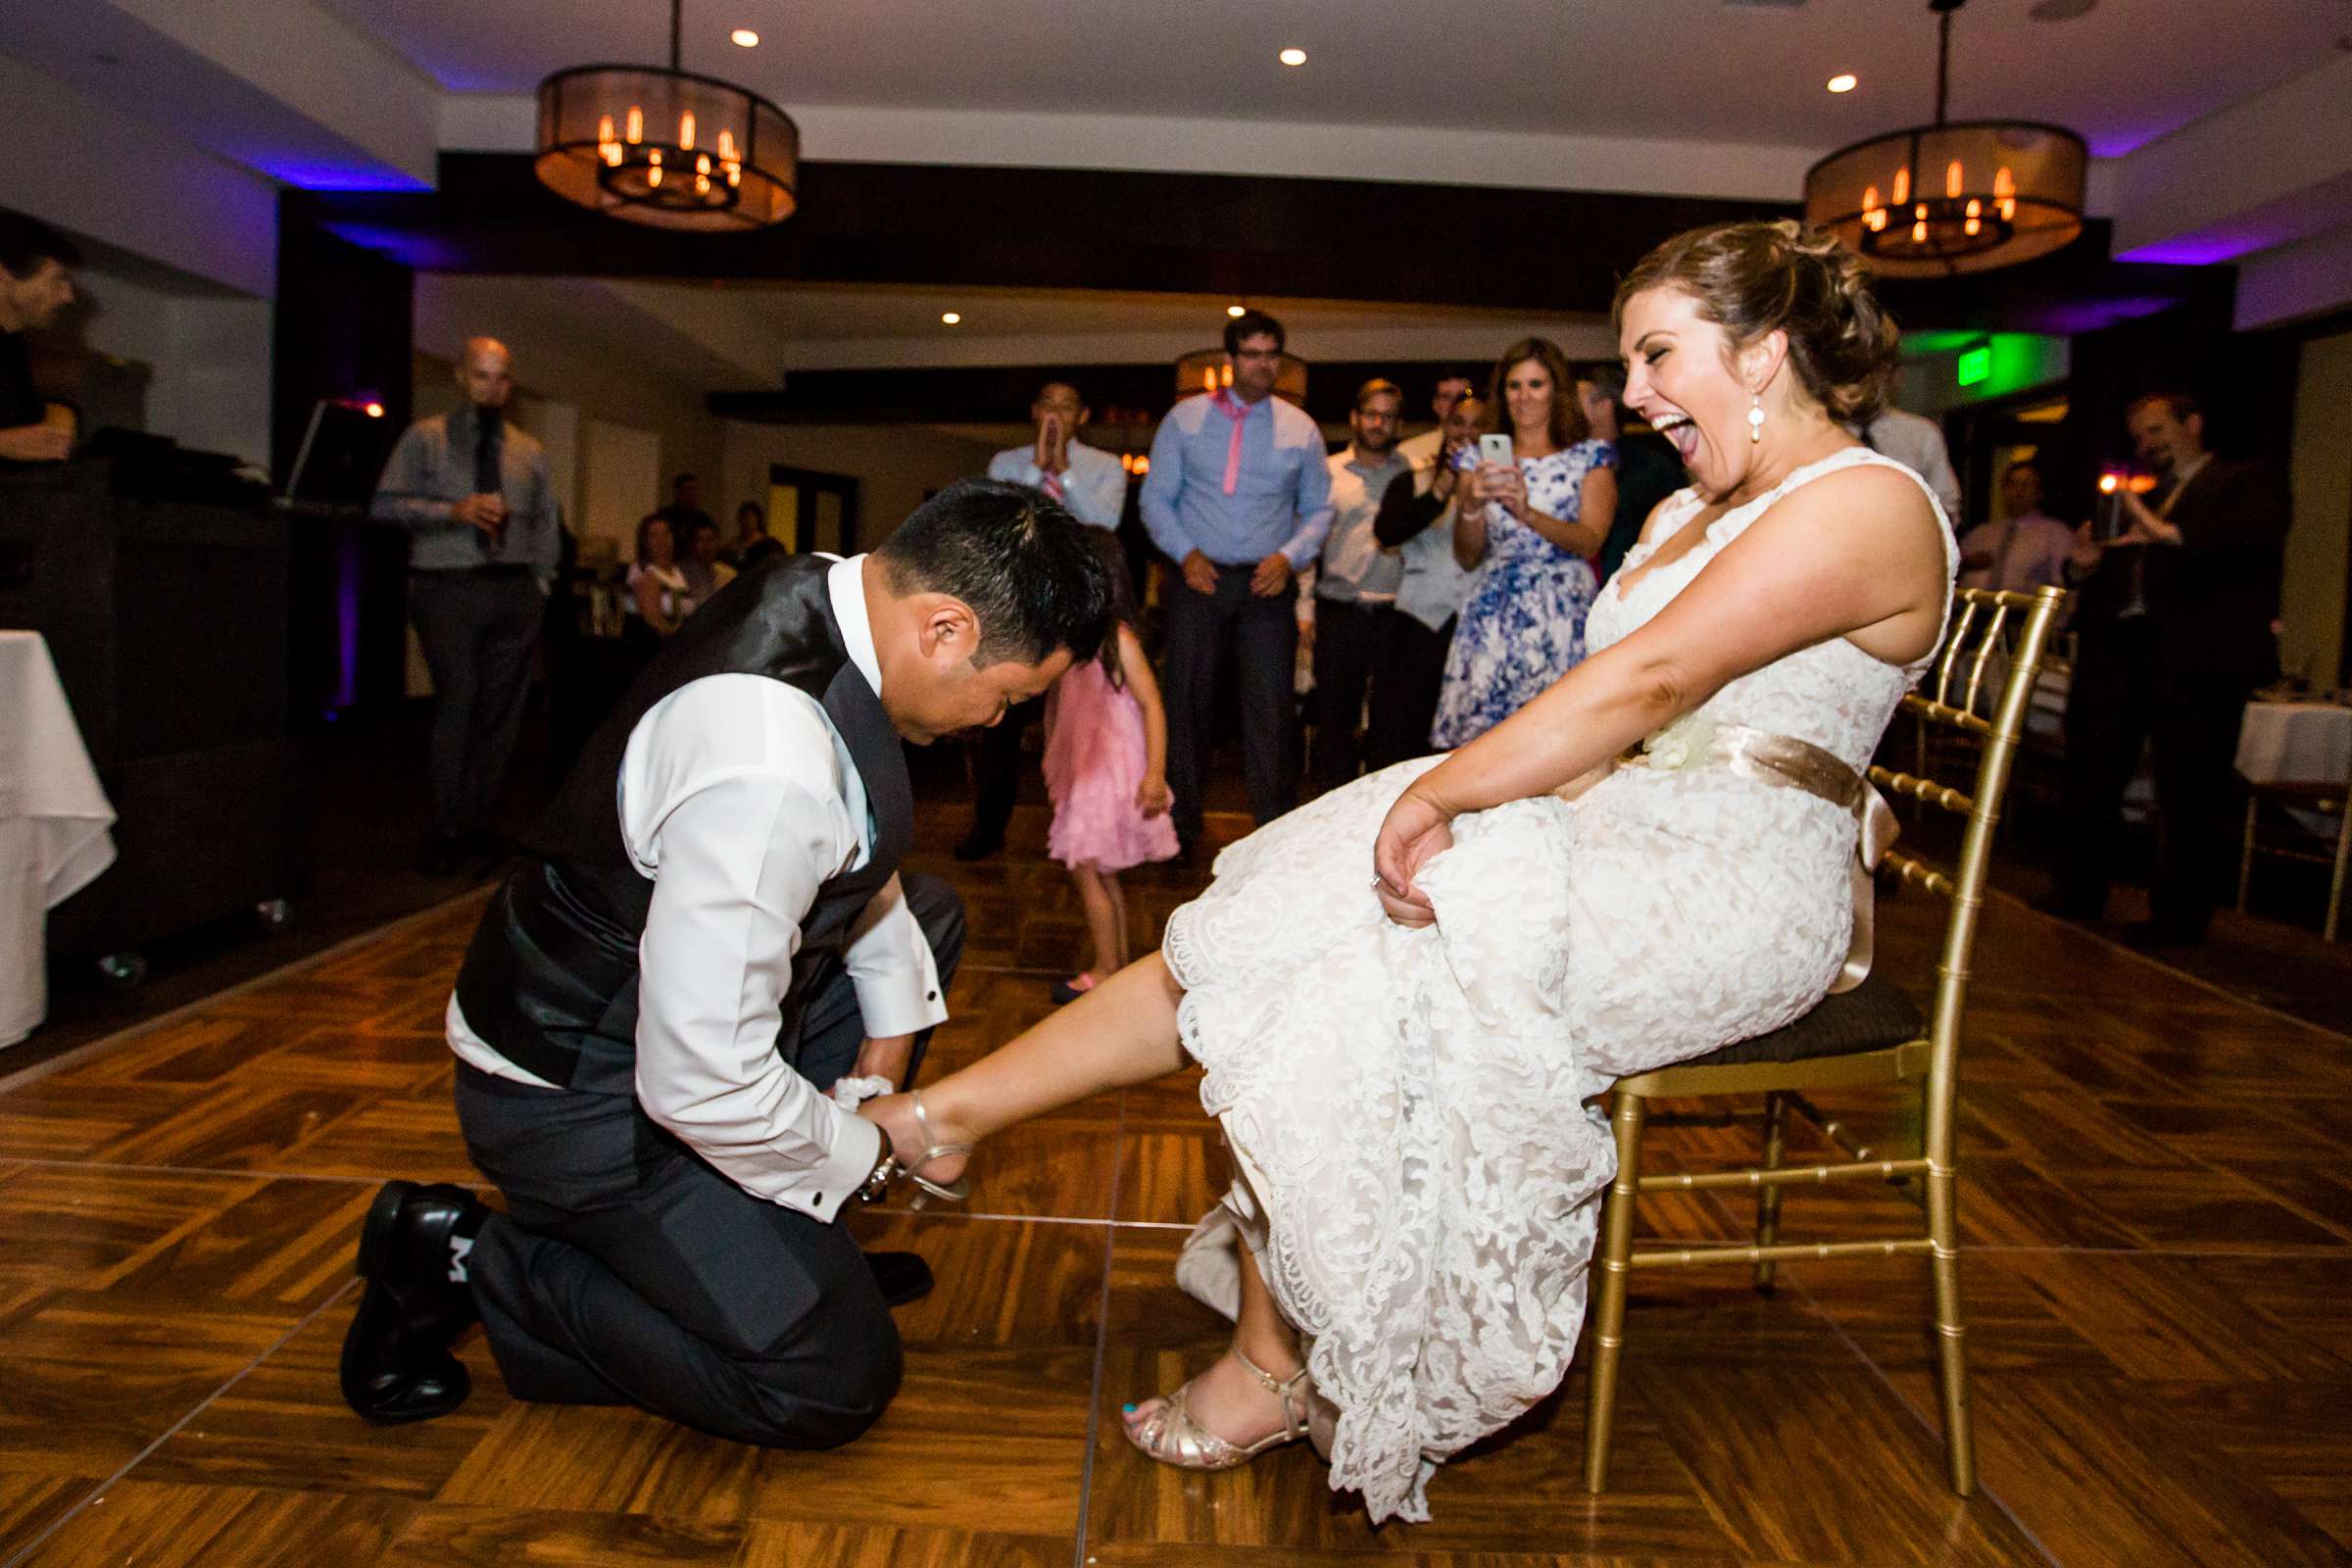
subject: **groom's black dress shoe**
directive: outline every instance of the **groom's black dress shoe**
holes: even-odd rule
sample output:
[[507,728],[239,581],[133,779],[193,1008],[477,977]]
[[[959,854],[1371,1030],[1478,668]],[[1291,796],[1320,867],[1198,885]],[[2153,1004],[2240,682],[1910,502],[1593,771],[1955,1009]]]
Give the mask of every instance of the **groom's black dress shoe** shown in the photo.
[[929,1294],[934,1284],[933,1274],[923,1259],[915,1253],[904,1251],[876,1251],[862,1253],[887,1303],[896,1306],[917,1300]]
[[368,1284],[341,1349],[340,1378],[344,1398],[356,1412],[375,1422],[398,1423],[434,1418],[457,1409],[470,1391],[469,1375],[449,1351],[450,1345],[478,1315],[452,1242],[474,1233],[488,1210],[463,1187],[388,1182],[369,1209],[360,1241],[358,1271]]

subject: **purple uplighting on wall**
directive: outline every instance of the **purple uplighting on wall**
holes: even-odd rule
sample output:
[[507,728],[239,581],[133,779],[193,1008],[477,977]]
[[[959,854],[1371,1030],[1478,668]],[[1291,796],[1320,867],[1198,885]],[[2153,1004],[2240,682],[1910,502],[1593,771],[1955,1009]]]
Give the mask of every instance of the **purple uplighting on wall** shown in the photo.
[[2127,320],[2144,318],[2181,305],[2180,296],[2141,296],[2135,297],[2090,299],[2055,304],[2032,314],[2032,329],[2041,333],[2070,336],[2097,331]]
[[466,255],[461,247],[441,241],[431,235],[415,233],[399,228],[344,221],[328,221],[321,225],[329,234],[420,271],[462,267]]
[[356,529],[352,537],[341,543],[334,564],[334,580],[336,679],[330,707],[335,712],[354,707],[357,697],[361,609],[361,556]]
[[2116,259],[2123,262],[2184,266],[2208,266],[2226,262],[2263,247],[2265,242],[2231,234],[2206,234],[2178,237],[2122,253]]
[[246,159],[250,166],[279,182],[307,190],[345,192],[410,192],[430,190],[429,183],[397,170],[374,164],[357,165],[315,162],[295,159],[273,159],[265,156]]

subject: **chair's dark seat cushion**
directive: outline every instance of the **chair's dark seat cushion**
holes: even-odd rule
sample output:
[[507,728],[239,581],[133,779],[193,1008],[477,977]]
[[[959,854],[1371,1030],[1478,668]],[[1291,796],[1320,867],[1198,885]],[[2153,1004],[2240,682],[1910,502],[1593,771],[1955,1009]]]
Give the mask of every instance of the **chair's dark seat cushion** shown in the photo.
[[1926,1025],[1921,1011],[1901,990],[1875,967],[1860,986],[1846,993],[1830,995],[1805,1015],[1774,1032],[1744,1040],[1676,1066],[1703,1066],[1794,1061],[1859,1054],[1892,1048],[1923,1036]]

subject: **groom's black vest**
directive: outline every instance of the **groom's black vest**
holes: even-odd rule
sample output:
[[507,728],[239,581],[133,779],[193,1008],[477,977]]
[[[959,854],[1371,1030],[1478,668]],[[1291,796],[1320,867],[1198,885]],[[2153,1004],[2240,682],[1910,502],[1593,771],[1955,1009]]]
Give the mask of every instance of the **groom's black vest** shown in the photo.
[[899,867],[911,834],[910,790],[901,743],[876,695],[851,659],[828,594],[829,559],[778,556],[752,566],[684,624],[597,731],[525,847],[531,858],[504,882],[475,932],[456,984],[457,999],[469,1028],[510,1061],[556,1085],[626,1086],[634,1059],[639,989],[639,949],[655,885],[633,863],[621,837],[616,800],[621,762],[637,722],[659,702],[695,680],[721,673],[754,673],[784,682],[818,700],[845,743],[864,786],[872,827],[871,852],[864,865],[824,882],[801,922],[801,939],[781,1013],[778,1046],[788,1061],[797,1057],[803,1013],[819,974],[842,954],[852,925]]

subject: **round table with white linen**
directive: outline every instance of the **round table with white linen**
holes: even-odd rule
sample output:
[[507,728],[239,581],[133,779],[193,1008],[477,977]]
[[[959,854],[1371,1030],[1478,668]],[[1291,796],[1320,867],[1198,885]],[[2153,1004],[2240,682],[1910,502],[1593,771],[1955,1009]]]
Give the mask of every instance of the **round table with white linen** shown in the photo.
[[2236,770],[2251,786],[2242,849],[2237,907],[2245,909],[2257,843],[2258,815],[2265,797],[2281,806],[2313,838],[2334,839],[2332,858],[2310,855],[2291,849],[2270,851],[2305,858],[2332,858],[2330,889],[2323,924],[2323,937],[2332,942],[2338,927],[2348,869],[2352,867],[2352,814],[2343,798],[2352,781],[2352,708],[2334,702],[2249,702],[2243,715],[2235,762]]
[[88,756],[43,638],[33,631],[0,630],[0,1048],[20,1042],[46,1016],[45,913],[93,880],[113,862],[116,852],[110,830],[116,818]]
[[2317,702],[2255,702],[2246,705],[2235,760],[2236,771],[2251,783],[2345,784],[2352,779],[2352,707]]

